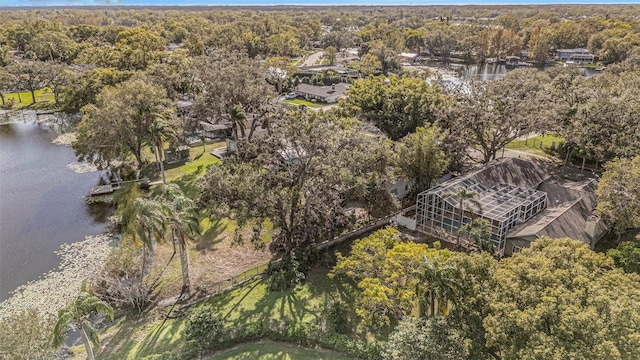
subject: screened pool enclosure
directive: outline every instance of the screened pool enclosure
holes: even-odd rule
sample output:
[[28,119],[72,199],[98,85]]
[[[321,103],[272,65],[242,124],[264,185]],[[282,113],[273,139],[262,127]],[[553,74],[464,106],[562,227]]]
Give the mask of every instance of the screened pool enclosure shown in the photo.
[[[418,194],[416,212],[417,229],[426,233],[437,235],[443,229],[455,235],[460,227],[464,224],[471,223],[473,217],[487,219],[491,225],[491,239],[494,245],[499,252],[503,251],[506,236],[509,230],[521,223],[526,221],[547,207],[547,193],[531,189],[527,189],[505,184],[498,184],[488,187],[471,178],[456,178]],[[464,189],[468,193],[477,194],[471,199],[464,199],[460,207],[459,189]]]

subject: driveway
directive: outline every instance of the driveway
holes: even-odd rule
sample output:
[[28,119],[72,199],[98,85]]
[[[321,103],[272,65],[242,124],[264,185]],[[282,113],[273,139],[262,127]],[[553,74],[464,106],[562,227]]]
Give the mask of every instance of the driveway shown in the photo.
[[320,59],[321,59],[324,53],[323,51],[319,51],[308,56],[308,57],[304,62],[302,65],[303,66],[312,66]]

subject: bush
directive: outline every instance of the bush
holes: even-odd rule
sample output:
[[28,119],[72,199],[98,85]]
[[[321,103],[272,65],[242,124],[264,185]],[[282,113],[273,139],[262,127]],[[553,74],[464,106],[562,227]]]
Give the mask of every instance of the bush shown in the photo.
[[211,344],[219,340],[222,334],[223,326],[222,320],[214,314],[214,310],[209,306],[203,306],[190,311],[185,322],[185,329],[184,331],[185,337],[188,341],[195,342],[206,348],[210,348]]
[[305,279],[305,273],[309,270],[311,266],[318,258],[318,254],[316,250],[312,248],[299,249],[287,254],[279,261],[271,261],[267,270],[267,283],[270,291],[284,291],[294,286]]
[[2,108],[5,109],[10,109],[14,108],[16,104],[16,100],[13,98],[8,98],[10,99],[6,99],[4,105],[2,105]]
[[139,249],[133,244],[128,242],[122,244],[117,248],[111,251],[106,260],[100,272],[94,277],[92,285],[95,295],[109,303],[114,309],[132,310],[139,314],[143,312],[151,302],[151,290],[140,278],[141,257]]
[[322,313],[323,320],[322,327],[323,332],[333,332],[339,334],[348,334],[351,330],[351,326],[348,320],[349,311],[344,303],[340,301],[329,301],[324,306]]

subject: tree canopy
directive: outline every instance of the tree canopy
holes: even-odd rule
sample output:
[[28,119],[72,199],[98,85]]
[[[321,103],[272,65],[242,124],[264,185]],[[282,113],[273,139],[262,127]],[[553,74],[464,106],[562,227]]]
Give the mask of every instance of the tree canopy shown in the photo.
[[431,85],[419,78],[399,77],[370,76],[369,78],[356,81],[350,89],[348,98],[341,103],[341,107],[348,113],[373,123],[393,140],[397,140],[413,132],[419,127],[432,123],[435,119],[434,113],[437,108],[444,105],[446,99],[439,86],[435,84]]
[[91,104],[82,108],[83,118],[78,127],[78,134],[77,139],[73,144],[74,150],[80,159],[102,166],[118,161],[126,161],[129,156],[134,156],[137,166],[138,174],[143,165],[143,147],[152,141],[149,129],[157,117],[170,119],[174,111],[171,103],[166,96],[166,92],[160,87],[148,84],[140,80],[130,80],[112,87],[105,87],[97,97],[96,105]]

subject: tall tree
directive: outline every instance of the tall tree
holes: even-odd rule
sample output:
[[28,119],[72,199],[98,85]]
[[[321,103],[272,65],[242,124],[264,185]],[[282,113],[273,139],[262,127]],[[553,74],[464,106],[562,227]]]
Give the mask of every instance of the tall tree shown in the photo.
[[533,69],[511,71],[505,78],[491,82],[485,82],[473,81],[469,84],[453,90],[456,102],[442,110],[440,124],[454,132],[460,133],[467,141],[470,146],[477,149],[481,152],[481,158],[471,158],[485,164],[495,159],[499,150],[520,136],[534,131],[543,132],[558,121],[559,114],[556,110],[555,103],[546,90],[549,80],[546,74],[537,72]]
[[259,124],[266,122],[273,107],[272,101],[276,96],[273,86],[266,81],[267,71],[259,61],[252,59],[241,53],[232,53],[217,51],[198,59],[195,66],[197,78],[196,84],[197,92],[194,105],[194,113],[201,118],[212,123],[217,123],[228,121],[228,112],[233,106],[238,105],[252,118],[251,130]]
[[430,85],[422,79],[405,77],[399,78],[394,76],[387,78],[383,76],[378,76],[356,81],[350,89],[348,97],[340,106],[350,114],[372,122],[393,140],[397,140],[415,131],[418,127],[426,125],[434,121],[435,117],[434,113],[437,108],[445,103],[446,99],[438,85]]
[[628,64],[613,66],[600,76],[585,81],[577,90],[585,100],[578,105],[576,112],[568,125],[562,128],[562,132],[567,140],[577,145],[586,158],[592,159],[598,162],[606,162],[615,157],[632,157],[640,153],[640,119],[636,115],[640,110],[640,105],[636,100],[640,94],[640,76],[638,76],[640,67]]
[[242,137],[245,138],[246,124],[247,116],[243,109],[241,105],[237,104],[232,106],[229,110],[228,117],[232,125],[232,128],[235,141],[237,142],[239,138],[238,133],[240,132]]
[[181,263],[182,281],[182,288],[181,295],[189,296],[192,292],[190,273],[191,266],[190,265],[189,242],[197,238],[200,234],[200,228],[198,214],[198,209],[194,201],[186,196],[176,184],[163,185],[157,192],[157,199],[161,202],[166,224],[170,230],[174,248],[178,248]]
[[490,293],[489,306],[491,310],[484,320],[487,346],[495,347],[498,358],[509,359],[609,358],[622,359],[634,359],[640,351],[640,340],[637,336],[640,323],[640,303],[636,300],[640,294],[639,277],[635,274],[627,274],[613,266],[613,261],[600,253],[593,252],[586,243],[569,239],[553,239],[545,237],[532,243],[530,248],[513,257],[501,260],[495,274],[495,286]]
[[465,211],[470,211],[472,214],[471,218],[473,219],[473,215],[474,211],[470,209],[466,206],[468,204],[475,208],[475,211],[480,212],[482,211],[481,203],[476,199],[479,198],[479,194],[475,192],[467,190],[466,188],[461,186],[457,188],[455,192],[446,195],[446,197],[455,200],[457,199],[459,212],[458,229],[456,233],[456,246],[460,249],[460,237],[461,233],[460,229],[465,225],[464,221]]
[[161,117],[157,117],[148,129],[149,133],[149,144],[153,149],[161,174],[163,184],[166,184],[163,153],[164,153],[164,143],[175,138],[176,137],[175,126],[168,120]]
[[[263,221],[269,219],[273,224],[272,249],[288,254],[293,251],[332,238],[340,233],[354,221],[342,205],[344,196],[349,196],[349,190],[365,187],[370,176],[375,173],[382,177],[387,176],[388,163],[378,157],[379,141],[376,137],[366,136],[351,120],[339,118],[334,114],[310,112],[287,113],[272,124],[269,136],[257,139],[251,143],[240,141],[238,155],[219,166],[210,168],[202,185],[202,202],[209,205],[212,209],[230,207],[242,224],[250,220],[257,228],[255,234],[259,235]],[[262,243],[261,237],[257,236],[253,240]]]
[[149,129],[157,117],[169,118],[173,112],[172,104],[166,96],[165,90],[157,86],[147,84],[140,80],[130,80],[112,87],[107,87],[97,96],[97,105],[88,105],[83,108],[83,118],[78,127],[78,136],[73,145],[74,150],[79,158],[93,163],[100,166],[108,165],[115,160],[126,161],[128,156],[133,155],[137,165],[137,178],[144,163],[142,155],[144,145],[150,143],[151,137]]
[[7,68],[8,72],[11,74],[14,88],[19,90],[24,89],[29,91],[32,96],[32,102],[36,103],[35,91],[41,89],[46,86],[48,77],[48,69],[45,63],[40,61],[32,61],[30,62],[15,62]]
[[640,238],[635,239],[637,240],[623,242],[619,244],[617,248],[608,250],[607,255],[613,259],[616,265],[628,272],[632,272],[640,274]]
[[153,200],[142,198],[138,198],[133,203],[135,214],[135,239],[139,242],[143,252],[141,274],[141,282],[148,275],[152,268],[155,257],[155,244],[165,238],[166,228],[164,214],[161,204]]
[[430,187],[443,173],[446,169],[448,164],[448,159],[441,146],[441,144],[445,136],[436,125],[425,127],[417,127],[416,133],[408,135],[396,146],[397,156],[397,166],[402,177],[412,182],[411,198]]
[[622,233],[631,228],[640,228],[640,155],[632,159],[614,159],[605,165],[605,171],[600,181],[596,190],[598,197],[598,203],[596,207],[595,212],[603,218],[613,232],[617,234],[619,239]]
[[449,251],[430,248],[425,244],[405,243],[400,239],[398,230],[391,228],[386,228],[378,231],[362,239],[355,240],[347,257],[337,252],[337,263],[331,272],[330,277],[345,275],[354,280],[361,291],[361,296],[356,301],[356,313],[368,324],[378,326],[390,325],[392,319],[399,320],[412,313],[421,299],[421,291],[416,292],[416,287],[421,286],[419,278],[416,274],[420,271],[425,257],[430,258],[441,256],[443,260],[452,255]]
[[414,273],[418,281],[416,285],[416,294],[419,299],[419,313],[421,317],[427,317],[427,309],[431,310],[428,315],[432,316],[436,316],[436,303],[438,312],[443,315],[447,315],[450,302],[456,304],[458,294],[460,291],[460,287],[456,280],[456,275],[457,269],[450,265],[444,265],[440,264],[437,258],[433,259],[425,256],[422,261],[420,269]]
[[86,349],[88,360],[95,360],[91,343],[98,347],[99,343],[99,337],[97,332],[91,323],[90,317],[95,314],[103,314],[113,320],[113,309],[105,302],[85,291],[84,286],[80,294],[69,304],[58,313],[58,318],[53,331],[53,346],[57,348],[62,345],[66,337],[69,328],[80,330],[82,341]]
[[327,59],[329,63],[329,65],[333,65],[336,59],[337,54],[338,52],[336,48],[332,46],[329,46],[324,50],[324,54]]

